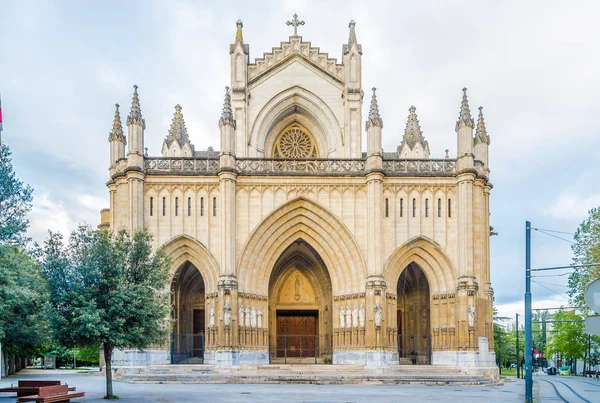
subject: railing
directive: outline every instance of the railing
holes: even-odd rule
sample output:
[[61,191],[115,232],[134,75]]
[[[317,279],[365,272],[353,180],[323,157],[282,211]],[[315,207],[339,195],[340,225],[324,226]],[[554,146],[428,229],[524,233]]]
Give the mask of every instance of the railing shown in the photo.
[[275,335],[275,350],[270,350],[271,362],[278,361],[285,363],[297,361],[314,361],[315,365],[319,360],[331,355],[331,338],[327,335]]
[[309,175],[340,176],[362,176],[365,172],[365,160],[361,159],[283,159],[261,158],[245,158],[236,160],[236,168],[241,175]]
[[432,351],[431,336],[424,334],[398,334],[398,341],[399,363],[401,364],[431,364]]
[[452,176],[456,174],[456,159],[425,159],[421,160],[403,159],[398,159],[396,160],[383,160],[383,170],[387,176]]
[[[241,158],[236,160],[236,169],[240,175],[251,176],[271,176],[280,175],[303,176],[363,176],[366,172],[366,159],[287,159],[265,158]],[[152,175],[197,175],[201,176],[214,175],[218,173],[220,167],[219,158],[197,158],[191,157],[181,158],[159,157],[150,157],[145,159],[145,165],[146,173]],[[433,177],[446,176],[454,176],[456,172],[456,159],[384,159],[383,164],[383,170],[386,176],[395,177],[401,176],[410,177],[416,177],[429,176]]]
[[204,334],[171,334],[171,346],[170,350],[171,354],[171,364],[201,364],[204,362],[205,336]]
[[183,158],[155,157],[147,158],[145,160],[146,173],[150,174],[175,175],[216,175],[220,166],[218,158],[195,158],[191,157]]

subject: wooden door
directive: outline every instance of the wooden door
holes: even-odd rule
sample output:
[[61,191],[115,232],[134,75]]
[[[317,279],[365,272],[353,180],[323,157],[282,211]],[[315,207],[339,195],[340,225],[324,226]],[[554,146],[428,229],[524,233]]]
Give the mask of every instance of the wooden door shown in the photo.
[[315,357],[317,342],[317,318],[316,314],[288,314],[284,315],[278,315],[277,320],[277,330],[276,357]]

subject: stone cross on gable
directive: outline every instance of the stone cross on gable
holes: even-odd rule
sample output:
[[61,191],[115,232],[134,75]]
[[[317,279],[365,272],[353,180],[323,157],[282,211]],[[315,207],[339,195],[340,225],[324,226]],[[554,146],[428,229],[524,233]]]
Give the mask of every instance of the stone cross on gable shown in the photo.
[[297,36],[297,27],[305,24],[305,21],[297,19],[298,15],[296,13],[292,16],[295,18],[291,21],[287,21],[286,24],[286,25],[295,27],[294,28],[294,36]]

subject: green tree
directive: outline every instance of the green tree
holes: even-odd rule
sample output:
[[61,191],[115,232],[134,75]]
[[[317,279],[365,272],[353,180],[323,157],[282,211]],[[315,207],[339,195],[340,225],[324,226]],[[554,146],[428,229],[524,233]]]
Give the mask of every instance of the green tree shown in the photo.
[[46,341],[48,333],[47,322],[44,316],[44,307],[46,303],[46,295],[45,283],[41,275],[39,267],[33,259],[24,251],[12,246],[0,245],[0,340],[3,344],[3,348],[6,353],[27,356],[35,354],[37,346]]
[[32,188],[20,181],[13,170],[10,148],[3,143],[0,147],[0,341],[3,345],[3,352],[23,356],[35,354],[37,346],[44,341],[47,334],[46,322],[42,313],[45,302],[45,290],[38,266],[25,250],[27,241],[26,232],[29,223],[27,217],[32,205]]
[[[572,247],[575,265],[587,265],[600,263],[600,206],[590,210],[588,218],[582,222],[574,236],[574,243]],[[585,306],[584,294],[587,287],[592,281],[600,277],[600,266],[577,267],[569,277],[568,288],[568,294],[571,298],[572,302],[578,306]]]
[[33,190],[30,186],[26,185],[17,178],[12,165],[11,153],[9,147],[4,144],[0,145],[0,244],[7,245],[18,245],[23,246],[26,241],[26,232],[29,222],[27,218],[27,213],[31,210],[32,204],[32,194]]
[[587,348],[587,336],[584,330],[583,316],[579,315],[574,311],[569,311],[561,310],[553,315],[552,322],[553,327],[551,333],[546,349],[546,354],[550,357],[557,355],[564,357],[569,364],[578,359],[583,358]]
[[51,299],[50,321],[57,339],[63,345],[69,347],[83,347],[102,346],[106,363],[106,398],[113,399],[111,356],[115,348],[145,348],[153,344],[165,342],[168,329],[168,293],[166,289],[169,263],[163,252],[152,253],[151,236],[145,231],[138,232],[131,236],[124,230],[115,235],[105,231],[94,231],[88,226],[81,226],[71,234],[68,245],[64,244],[62,236],[52,232],[45,243],[42,261],[43,269],[48,281]]

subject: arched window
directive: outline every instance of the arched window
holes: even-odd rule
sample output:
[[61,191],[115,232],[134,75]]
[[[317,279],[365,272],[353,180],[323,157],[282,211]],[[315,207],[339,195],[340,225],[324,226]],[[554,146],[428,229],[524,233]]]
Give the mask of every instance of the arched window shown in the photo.
[[429,208],[428,203],[428,198],[426,198],[425,201],[425,217],[428,217],[428,212]]
[[438,198],[438,217],[441,217],[441,200],[442,199]]
[[163,197],[163,198],[162,215],[165,216],[166,214],[166,197]]
[[186,215],[191,216],[192,203],[191,202],[191,197],[188,197],[188,214]]
[[389,217],[389,201],[387,197],[385,200],[385,216],[386,218]]
[[451,215],[451,199],[448,199],[448,216],[450,219]]
[[204,216],[204,199],[205,198],[201,197],[200,210],[200,216]]
[[400,217],[403,217],[403,198],[401,198],[400,201]]
[[217,202],[216,198],[217,197],[213,198],[213,216],[216,216],[217,208]]
[[178,216],[178,197],[176,197],[175,200],[175,216]]
[[417,199],[413,198],[412,203],[412,216],[415,217],[416,217],[416,200]]
[[150,197],[150,216],[153,216],[153,197]]

